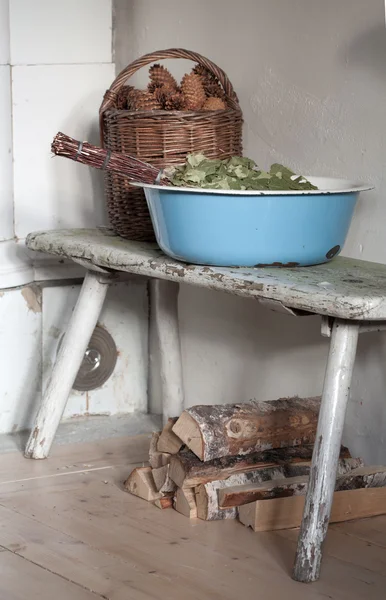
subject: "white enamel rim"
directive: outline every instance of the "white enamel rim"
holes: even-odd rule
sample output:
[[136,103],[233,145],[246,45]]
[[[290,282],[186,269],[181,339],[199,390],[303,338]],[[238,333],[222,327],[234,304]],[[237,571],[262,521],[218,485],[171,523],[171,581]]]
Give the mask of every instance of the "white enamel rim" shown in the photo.
[[130,185],[150,189],[173,192],[230,195],[235,196],[273,196],[306,195],[336,194],[349,193],[357,193],[367,191],[374,189],[373,185],[342,179],[311,176],[303,176],[320,189],[316,190],[285,190],[281,191],[269,190],[229,190],[207,189],[187,187],[164,186],[152,184],[146,184],[139,182],[130,182]]

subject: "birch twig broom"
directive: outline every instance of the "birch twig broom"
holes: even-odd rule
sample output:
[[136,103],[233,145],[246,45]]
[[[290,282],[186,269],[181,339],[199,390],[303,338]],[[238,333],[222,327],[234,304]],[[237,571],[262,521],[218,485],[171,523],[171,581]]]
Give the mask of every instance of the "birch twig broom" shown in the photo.
[[[150,164],[128,155],[103,149],[88,143],[78,141],[60,132],[55,137],[52,143],[51,149],[54,154],[58,156],[62,156],[81,163],[98,169],[116,171],[134,181],[150,184],[158,183],[159,169]],[[164,177],[161,183],[167,183]]]

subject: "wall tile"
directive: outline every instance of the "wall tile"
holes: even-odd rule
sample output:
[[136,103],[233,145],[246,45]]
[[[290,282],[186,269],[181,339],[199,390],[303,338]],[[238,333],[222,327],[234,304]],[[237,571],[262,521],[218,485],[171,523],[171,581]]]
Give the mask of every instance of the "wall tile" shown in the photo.
[[19,240],[12,239],[0,242],[0,295],[2,289],[10,288],[23,285],[34,281],[34,270],[30,259],[23,243]]
[[12,128],[11,105],[11,78],[9,66],[4,65],[0,67],[0,173],[0,241],[13,238],[13,188],[12,159]]
[[10,54],[9,22],[9,0],[0,0],[0,65],[9,64]]
[[89,63],[112,62],[112,0],[106,0],[25,0],[10,0],[11,46],[11,62],[16,65],[79,63]]
[[78,165],[64,158],[53,158],[50,152],[50,145],[55,134],[61,130],[74,138],[99,143],[98,122],[98,111],[104,92],[114,79],[114,66],[110,64],[99,65],[23,66],[13,68],[14,193],[15,203],[15,230],[18,237],[23,238],[31,231],[41,229],[105,225],[105,205],[102,174],[83,165]]
[[31,426],[33,417],[40,403],[41,377],[41,320],[42,314],[39,309],[39,303],[34,301],[34,295],[37,288],[25,288],[7,292],[0,295],[0,363],[1,367],[0,388],[0,433],[9,432],[24,429]]

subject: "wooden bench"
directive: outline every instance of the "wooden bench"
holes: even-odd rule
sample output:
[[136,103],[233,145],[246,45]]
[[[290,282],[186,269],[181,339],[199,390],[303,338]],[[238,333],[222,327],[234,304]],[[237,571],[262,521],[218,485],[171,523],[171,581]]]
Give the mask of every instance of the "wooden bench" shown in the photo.
[[313,267],[288,269],[262,268],[251,269],[205,267],[180,263],[165,256],[156,245],[129,241],[119,238],[107,229],[93,230],[75,230],[32,233],[26,241],[29,249],[67,258],[85,267],[87,271],[77,304],[62,344],[26,449],[26,457],[41,459],[47,457],[74,381],[100,313],[109,285],[120,271],[151,279],[153,306],[159,340],[164,419],[181,414],[183,407],[183,389],[177,303],[179,282],[255,299],[271,308],[297,316],[316,314],[322,316],[322,334],[331,338],[310,478],[293,575],[297,581],[310,582],[319,578],[323,542],[327,532],[342,434],[359,333],[386,329],[386,266],[339,257],[329,263]]

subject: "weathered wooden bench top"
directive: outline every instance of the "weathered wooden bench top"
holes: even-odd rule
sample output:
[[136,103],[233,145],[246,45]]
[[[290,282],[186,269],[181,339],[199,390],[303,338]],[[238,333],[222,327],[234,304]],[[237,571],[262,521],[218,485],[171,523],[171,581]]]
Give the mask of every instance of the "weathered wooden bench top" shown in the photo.
[[294,309],[344,319],[367,320],[386,320],[386,265],[339,257],[328,263],[314,267],[290,268],[229,268],[209,267],[185,264],[169,258],[154,244],[129,241],[119,237],[109,230],[103,228],[48,231],[29,234],[27,241],[28,248],[70,259],[92,268],[93,266],[150,277],[176,281],[261,300],[273,301]]

